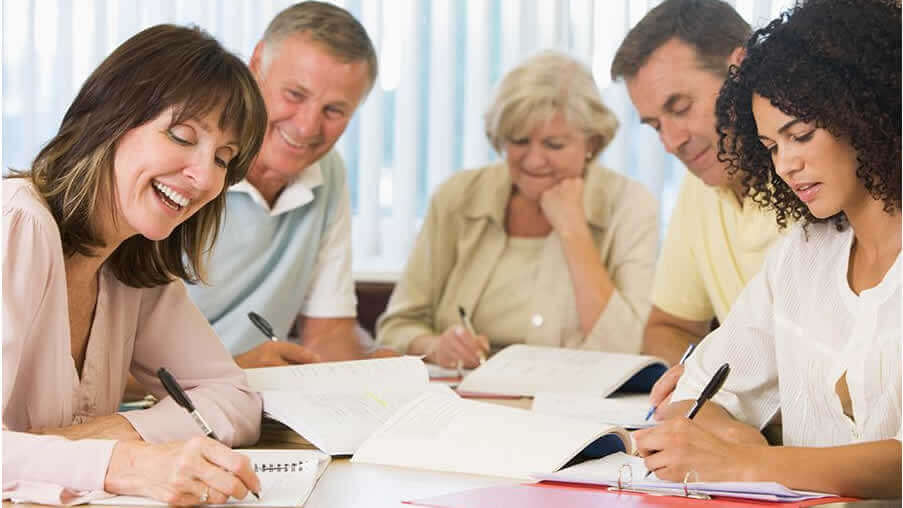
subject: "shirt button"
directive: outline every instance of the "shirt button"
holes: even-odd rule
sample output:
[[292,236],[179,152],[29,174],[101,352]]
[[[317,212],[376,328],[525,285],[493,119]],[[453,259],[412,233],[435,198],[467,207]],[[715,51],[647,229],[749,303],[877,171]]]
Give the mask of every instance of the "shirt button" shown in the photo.
[[540,314],[534,314],[531,319],[531,322],[533,326],[538,328],[542,326],[544,322],[544,317]]

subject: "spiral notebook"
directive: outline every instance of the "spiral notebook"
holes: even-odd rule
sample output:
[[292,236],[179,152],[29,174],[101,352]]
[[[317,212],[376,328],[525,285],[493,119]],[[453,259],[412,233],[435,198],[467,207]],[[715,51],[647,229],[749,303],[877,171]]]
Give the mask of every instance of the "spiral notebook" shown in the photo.
[[[310,495],[317,481],[329,463],[330,456],[316,450],[298,450],[292,449],[280,450],[245,449],[239,450],[250,458],[261,483],[260,500],[256,499],[250,494],[243,500],[230,499],[225,505],[206,505],[209,506],[302,506]],[[113,505],[165,505],[163,503],[146,498],[134,496],[116,496],[94,501],[90,504]]]

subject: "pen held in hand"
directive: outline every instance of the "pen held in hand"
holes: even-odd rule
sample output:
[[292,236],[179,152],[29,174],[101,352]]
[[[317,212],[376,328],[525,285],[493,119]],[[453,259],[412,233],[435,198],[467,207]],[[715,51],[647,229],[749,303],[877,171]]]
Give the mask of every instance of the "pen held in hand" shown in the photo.
[[[687,419],[692,420],[706,402],[714,396],[721,388],[730,372],[730,367],[728,363],[723,363],[718,369],[696,400],[686,416]],[[647,478],[653,471],[649,470],[643,478]]]
[[218,441],[220,441],[213,430],[196,409],[191,400],[174,378],[166,369],[161,367],[157,372],[158,377],[169,395],[177,404],[185,409],[190,414],[206,436]]
[[248,318],[269,340],[274,341],[278,341],[278,339],[275,335],[271,325],[267,320],[255,312],[248,312]]
[[[684,365],[686,361],[689,357],[696,347],[697,343],[690,343],[679,361],[677,365]],[[645,421],[648,421],[653,415],[657,409],[657,406],[652,406],[645,417]]]
[[[217,441],[220,441],[218,437],[213,430],[196,409],[191,400],[187,394],[175,379],[165,368],[161,367],[157,372],[158,377],[167,392],[179,406],[183,407],[190,414],[206,436]],[[259,493],[248,490],[259,500]]]
[[[476,333],[470,320],[462,305],[458,305],[458,311],[462,324],[465,328],[471,335],[471,336],[476,337]],[[486,360],[486,354],[482,351],[478,351],[480,365],[484,364]],[[459,374],[460,372],[460,365],[459,367]]]

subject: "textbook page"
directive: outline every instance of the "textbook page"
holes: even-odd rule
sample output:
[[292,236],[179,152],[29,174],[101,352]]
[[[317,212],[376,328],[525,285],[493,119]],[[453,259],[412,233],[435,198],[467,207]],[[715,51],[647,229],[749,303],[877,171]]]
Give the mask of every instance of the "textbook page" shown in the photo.
[[617,486],[619,477],[624,490],[648,491],[673,495],[683,495],[685,487],[691,492],[728,497],[787,502],[837,496],[823,493],[793,490],[775,482],[688,482],[685,486],[684,482],[671,482],[658,479],[654,473],[648,478],[644,478],[647,471],[642,458],[621,453],[616,453],[597,459],[588,461],[550,473],[537,473],[531,476],[535,479],[571,483]]
[[400,391],[409,390],[412,385],[426,385],[429,381],[428,372],[422,360],[416,356],[397,357],[335,362],[328,362],[298,365],[244,369],[249,384],[252,389],[259,392],[270,390],[297,390],[309,393],[318,393],[353,392],[372,385],[378,385],[383,388],[396,388]]
[[505,348],[464,378],[458,388],[458,392],[479,393],[532,397],[540,391],[589,393],[604,397],[619,389],[638,373],[636,390],[648,392],[654,382],[666,369],[665,363],[656,357],[518,344]]
[[399,410],[378,430],[365,441],[352,458],[352,462],[369,463],[434,470],[528,479],[530,474],[537,471],[551,472],[560,468],[593,443],[599,456],[630,447],[630,439],[627,431],[612,426],[536,413],[522,409],[462,399],[453,394],[425,393]]
[[651,406],[647,394],[633,394],[603,398],[597,395],[581,393],[537,392],[534,397],[531,408],[535,412],[588,420],[607,424],[616,425],[629,429],[639,429],[655,426],[657,422],[652,418],[645,420]]
[[296,390],[290,391],[261,391],[265,413],[268,417],[282,422],[322,451],[331,455],[352,455],[367,437],[383,424],[398,409],[426,391],[445,392],[453,396],[451,389],[443,385],[420,384],[409,387],[403,391],[394,386],[385,389],[380,386],[378,380],[348,392],[309,393]]
[[[231,499],[224,505],[207,505],[205,506],[301,506],[306,502],[319,478],[325,470],[330,460],[330,456],[315,450],[289,450],[242,449],[237,450],[247,455],[253,463],[255,472],[261,480],[260,501],[250,494],[243,500]],[[91,504],[114,505],[165,505],[165,503],[137,496],[115,496],[91,502]]]

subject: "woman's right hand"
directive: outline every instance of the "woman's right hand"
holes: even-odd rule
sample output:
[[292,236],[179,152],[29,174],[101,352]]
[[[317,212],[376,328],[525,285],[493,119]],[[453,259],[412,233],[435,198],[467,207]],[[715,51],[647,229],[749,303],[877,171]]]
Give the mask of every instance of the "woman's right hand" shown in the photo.
[[472,335],[462,326],[454,325],[445,330],[442,335],[428,337],[429,343],[426,347],[426,359],[431,362],[447,368],[455,368],[459,366],[467,368],[474,368],[480,365],[481,359],[485,359],[489,352],[489,341],[487,335]]
[[261,486],[248,457],[215,440],[203,436],[185,441],[157,444],[134,441],[116,441],[104,483],[104,490],[111,493],[146,497],[174,505],[223,504],[230,498],[244,499],[250,491],[259,493]]

